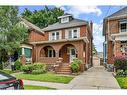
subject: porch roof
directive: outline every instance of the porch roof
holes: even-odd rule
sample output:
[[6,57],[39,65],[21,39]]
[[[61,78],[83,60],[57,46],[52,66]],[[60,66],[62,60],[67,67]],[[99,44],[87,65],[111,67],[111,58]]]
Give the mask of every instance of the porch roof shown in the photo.
[[127,33],[125,32],[121,33],[119,33],[111,34],[111,39],[115,41],[126,41],[127,39]]
[[75,41],[83,40],[84,42],[89,43],[89,41],[87,37],[79,37],[81,38],[69,39],[63,39],[59,40],[47,41],[42,41],[34,42],[30,42],[30,44],[40,44],[53,43],[63,42],[70,41],[70,42]]

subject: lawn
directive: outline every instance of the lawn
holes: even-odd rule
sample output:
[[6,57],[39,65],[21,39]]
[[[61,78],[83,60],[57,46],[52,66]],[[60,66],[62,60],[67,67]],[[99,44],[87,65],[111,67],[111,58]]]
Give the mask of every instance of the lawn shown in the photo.
[[6,70],[0,70],[2,72],[6,72],[4,73],[11,74],[16,72],[14,71],[13,71],[5,69]]
[[38,86],[28,85],[24,85],[24,89],[27,90],[55,90],[55,88],[51,88],[42,86]]
[[20,79],[32,80],[36,81],[49,82],[61,83],[65,83],[66,84],[70,82],[74,77],[70,76],[66,76],[62,75],[64,76],[52,73],[38,74],[39,75],[27,74],[22,73],[20,74],[16,74],[15,76]]
[[119,84],[122,89],[127,89],[127,77],[116,77],[116,81],[117,80]]

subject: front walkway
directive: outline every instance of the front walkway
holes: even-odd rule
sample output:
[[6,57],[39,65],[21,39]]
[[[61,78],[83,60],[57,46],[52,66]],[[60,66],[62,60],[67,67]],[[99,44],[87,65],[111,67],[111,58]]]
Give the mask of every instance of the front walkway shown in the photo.
[[67,90],[72,89],[83,89],[81,90],[86,89],[120,89],[120,88],[116,80],[113,76],[111,72],[107,72],[104,68],[105,67],[100,66],[98,67],[93,67],[91,68],[87,71],[85,71],[80,75],[76,77],[68,84],[55,83],[45,82],[40,82],[34,81],[24,80],[24,84],[35,85],[41,86],[45,86],[54,88],[59,89],[69,89]]

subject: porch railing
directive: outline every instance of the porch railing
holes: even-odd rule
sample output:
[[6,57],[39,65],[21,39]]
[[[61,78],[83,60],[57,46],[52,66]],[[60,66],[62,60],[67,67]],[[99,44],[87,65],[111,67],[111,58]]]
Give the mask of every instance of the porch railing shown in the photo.
[[38,62],[40,62],[48,64],[55,64],[58,59],[57,57],[40,57],[38,60]]

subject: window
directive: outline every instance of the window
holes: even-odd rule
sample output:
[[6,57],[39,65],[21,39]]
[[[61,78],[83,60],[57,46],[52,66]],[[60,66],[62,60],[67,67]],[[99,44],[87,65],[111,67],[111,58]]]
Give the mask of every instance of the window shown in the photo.
[[120,32],[127,32],[127,22],[126,21],[122,21],[121,23],[120,21]]
[[48,57],[55,57],[55,50],[51,49],[48,49]]
[[69,30],[68,32],[68,36],[69,40],[71,38],[78,38],[79,37],[78,33],[78,29],[71,29],[73,30]]
[[55,33],[52,33],[52,40],[55,40]]
[[69,22],[69,17],[63,17],[65,18],[61,18],[61,23],[64,23]]
[[59,40],[60,38],[59,32],[53,32],[52,32],[50,37],[49,35],[50,40]]
[[60,39],[59,38],[59,32],[56,32],[56,40]]
[[77,30],[74,30],[73,33],[73,38],[77,38]]
[[24,48],[24,50],[26,58],[31,58],[31,54],[32,50],[28,48]]

